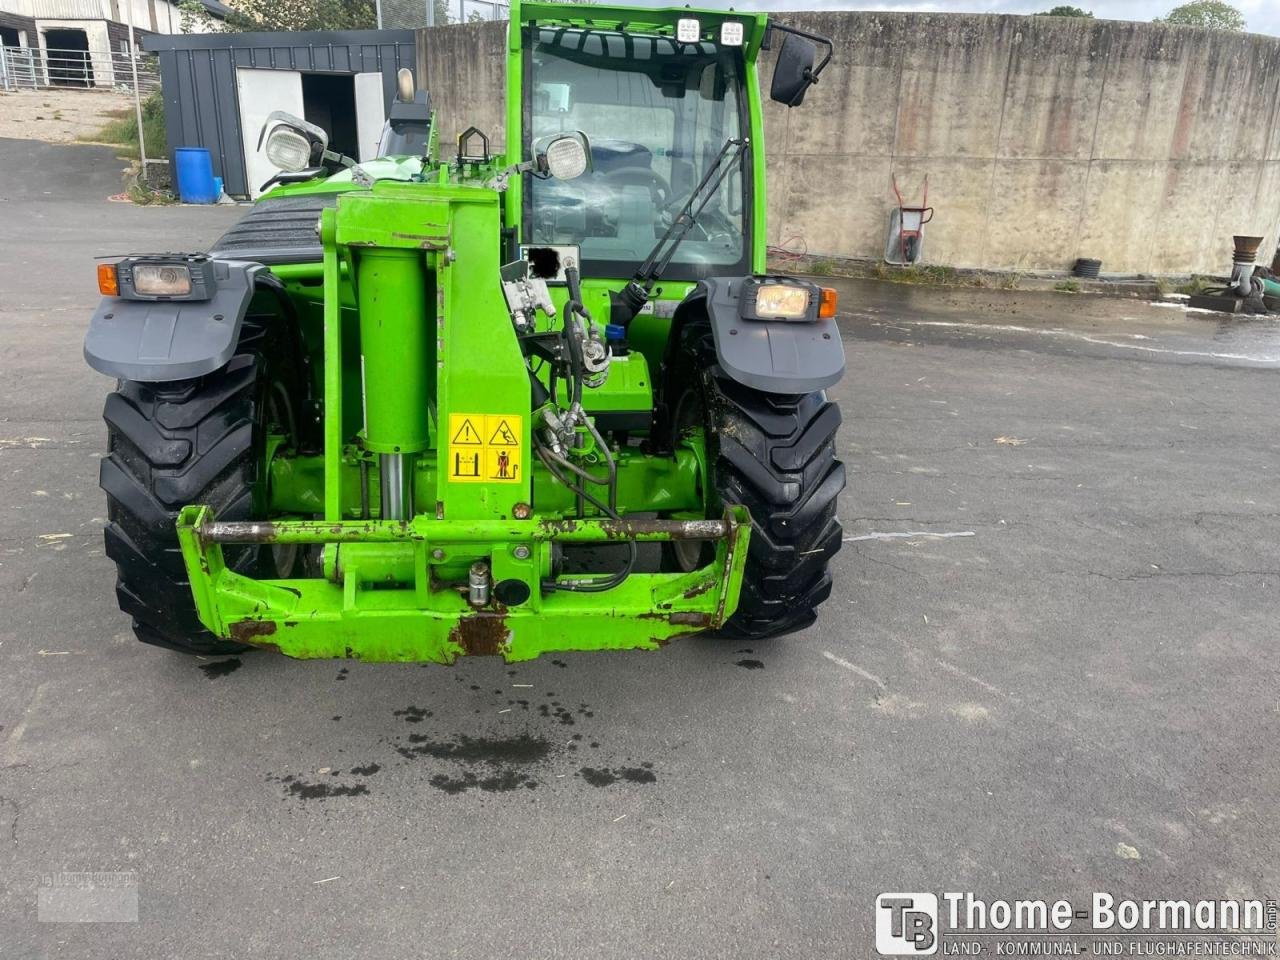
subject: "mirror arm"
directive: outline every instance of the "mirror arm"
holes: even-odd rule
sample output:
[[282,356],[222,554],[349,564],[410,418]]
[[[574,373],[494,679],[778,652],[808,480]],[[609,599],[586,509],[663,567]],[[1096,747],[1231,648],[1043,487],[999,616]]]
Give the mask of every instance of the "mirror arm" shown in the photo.
[[260,193],[264,192],[270,187],[278,183],[283,184],[302,182],[321,176],[325,171],[320,167],[310,167],[297,171],[280,171],[263,183],[259,189]]
[[537,172],[538,165],[536,160],[528,160],[507,167],[497,172],[492,179],[485,184],[488,188],[501,192],[506,190],[511,177],[528,172]]
[[357,165],[357,161],[345,154],[325,149],[321,158],[322,162],[327,161],[337,162],[342,168],[349,168]]

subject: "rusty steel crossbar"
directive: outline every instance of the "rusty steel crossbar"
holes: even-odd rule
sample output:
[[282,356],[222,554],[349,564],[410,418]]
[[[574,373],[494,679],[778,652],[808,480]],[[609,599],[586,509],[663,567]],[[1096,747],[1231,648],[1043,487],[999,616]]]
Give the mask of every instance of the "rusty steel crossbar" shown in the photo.
[[517,540],[577,542],[691,540],[716,540],[728,537],[734,528],[730,519],[665,520],[657,519],[588,520],[474,521],[443,522],[429,519],[411,521],[364,521],[332,522],[303,520],[274,523],[260,522],[208,521],[195,528],[198,539],[207,543],[274,544],[320,544],[350,542],[397,542],[425,540],[435,543],[475,543]]

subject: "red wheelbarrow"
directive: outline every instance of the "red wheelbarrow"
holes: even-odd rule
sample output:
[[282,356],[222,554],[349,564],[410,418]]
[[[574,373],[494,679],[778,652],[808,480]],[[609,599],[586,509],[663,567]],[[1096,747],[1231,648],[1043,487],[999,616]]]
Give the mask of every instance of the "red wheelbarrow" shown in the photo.
[[905,203],[894,175],[893,188],[898,204],[891,212],[888,236],[884,259],[887,263],[904,266],[917,263],[921,260],[923,251],[923,226],[932,220],[934,209],[927,205],[928,185],[928,175],[925,176],[922,189],[923,194],[920,206],[910,206]]

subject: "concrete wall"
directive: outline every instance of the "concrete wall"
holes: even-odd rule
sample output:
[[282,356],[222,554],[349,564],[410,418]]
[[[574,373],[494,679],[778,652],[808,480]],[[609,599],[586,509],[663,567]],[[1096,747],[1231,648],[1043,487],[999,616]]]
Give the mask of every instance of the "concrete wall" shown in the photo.
[[[1005,16],[840,12],[784,15],[785,21],[834,38],[836,57],[802,107],[790,110],[769,102],[766,109],[770,243],[805,244],[811,253],[848,257],[879,257],[883,253],[894,175],[906,194],[917,194],[926,173],[935,217],[926,232],[926,260],[956,266],[1022,270],[1067,270],[1078,255],[1101,258],[1106,272],[1180,273],[1228,270],[1232,233],[1266,235],[1265,251],[1274,250],[1280,221],[1280,39],[1120,21]],[[418,60],[442,117],[442,150],[471,122],[501,142],[505,24],[478,24],[419,31]],[[767,53],[760,66],[765,89],[773,66]]]
[[479,127],[490,139],[491,149],[505,149],[505,81],[507,22],[488,22],[415,29],[418,83],[428,89],[439,123],[439,147],[442,158],[455,155],[457,136],[471,126]]

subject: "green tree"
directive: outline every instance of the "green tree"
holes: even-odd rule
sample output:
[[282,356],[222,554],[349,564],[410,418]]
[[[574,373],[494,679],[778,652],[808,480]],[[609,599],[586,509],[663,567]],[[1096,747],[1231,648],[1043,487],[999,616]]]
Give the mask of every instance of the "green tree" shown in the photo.
[[232,32],[373,29],[377,24],[375,0],[240,0],[224,22],[211,18],[199,0],[184,0],[180,5],[183,32],[226,31]]
[[1233,31],[1243,31],[1247,24],[1241,12],[1222,0],[1194,0],[1174,8],[1165,18],[1156,18],[1156,22],[1162,22],[1177,25],[1194,26]]
[[1067,17],[1093,18],[1094,14],[1077,7],[1066,5],[1059,5],[1038,15],[1044,16]]

